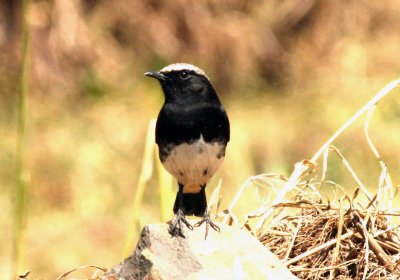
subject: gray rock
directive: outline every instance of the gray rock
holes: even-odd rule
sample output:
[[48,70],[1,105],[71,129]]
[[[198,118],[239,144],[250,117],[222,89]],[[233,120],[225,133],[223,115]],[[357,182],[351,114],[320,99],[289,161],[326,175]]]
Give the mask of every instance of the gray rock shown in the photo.
[[246,231],[220,224],[221,232],[217,232],[210,228],[206,241],[204,225],[191,231],[185,228],[185,238],[170,237],[167,224],[153,224],[145,227],[141,233],[141,237],[133,254],[124,261],[111,269],[103,276],[103,280],[108,279],[128,280],[145,279],[179,280],[186,279],[297,279],[277,258],[274,254],[269,251],[254,237]]

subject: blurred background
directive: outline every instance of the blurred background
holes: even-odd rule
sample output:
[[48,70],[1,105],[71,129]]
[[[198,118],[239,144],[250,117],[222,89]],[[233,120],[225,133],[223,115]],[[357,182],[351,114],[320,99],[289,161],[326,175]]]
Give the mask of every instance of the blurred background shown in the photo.
[[[142,75],[145,71],[156,70],[173,62],[188,62],[203,68],[211,79],[230,117],[232,134],[224,165],[208,187],[208,195],[222,178],[221,209],[226,208],[237,191],[249,176],[264,173],[290,175],[295,163],[311,157],[331,135],[382,87],[400,76],[400,3],[387,0],[338,1],[288,0],[159,1],[119,0],[32,0],[29,12],[30,40],[29,88],[26,106],[25,178],[28,191],[25,244],[25,269],[32,271],[31,277],[52,279],[70,269],[87,264],[110,267],[122,260],[124,248],[132,218],[132,207],[141,171],[147,132],[150,120],[156,117],[163,102],[163,95],[157,82]],[[0,0],[0,247],[0,279],[8,279],[12,268],[13,208],[15,189],[18,94],[21,74],[23,10],[22,1]],[[370,135],[388,166],[395,184],[399,183],[400,153],[400,100],[396,91],[381,102],[371,124]],[[363,131],[364,117],[343,134],[335,144],[349,161],[365,185],[373,192],[378,184],[380,166],[368,147]],[[135,242],[143,225],[162,221],[165,216],[160,210],[159,180],[154,170],[147,182],[133,236]],[[333,155],[329,161],[328,177],[352,191],[357,186],[339,159]],[[172,211],[175,188],[174,184],[171,188],[172,195],[165,198]],[[242,208],[252,208],[244,202]]]

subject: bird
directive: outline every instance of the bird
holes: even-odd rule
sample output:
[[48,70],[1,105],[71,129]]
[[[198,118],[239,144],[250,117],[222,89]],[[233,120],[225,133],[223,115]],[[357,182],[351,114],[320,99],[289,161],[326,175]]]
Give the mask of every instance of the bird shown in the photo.
[[163,166],[178,182],[178,190],[173,208],[174,216],[169,225],[168,231],[171,237],[185,237],[183,231],[184,225],[192,231],[194,227],[187,221],[186,216],[193,215],[202,219],[193,226],[198,227],[205,222],[205,238],[207,238],[209,226],[220,233],[220,228],[211,220],[207,205],[205,189],[207,184],[223,162],[230,137],[230,125],[228,116],[209,78],[203,70],[196,66],[186,63],[175,63],[167,66],[158,71],[146,72],[144,75],[158,80],[164,93],[165,101],[158,115],[155,132],[155,138],[159,153],[159,158]]

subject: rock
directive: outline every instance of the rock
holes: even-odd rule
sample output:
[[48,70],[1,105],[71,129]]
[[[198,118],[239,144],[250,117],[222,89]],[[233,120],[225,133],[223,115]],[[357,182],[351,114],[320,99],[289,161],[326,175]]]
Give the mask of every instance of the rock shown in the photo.
[[102,279],[107,280],[116,279],[120,280],[153,279],[167,280],[192,279],[297,279],[280,261],[274,254],[269,251],[254,237],[245,230],[239,230],[222,224],[218,224],[222,232],[217,232],[210,228],[206,241],[204,225],[191,231],[185,227],[185,238],[171,237],[168,232],[168,224],[153,224],[145,227],[141,233],[141,237],[133,254],[122,262],[114,267],[105,274]]

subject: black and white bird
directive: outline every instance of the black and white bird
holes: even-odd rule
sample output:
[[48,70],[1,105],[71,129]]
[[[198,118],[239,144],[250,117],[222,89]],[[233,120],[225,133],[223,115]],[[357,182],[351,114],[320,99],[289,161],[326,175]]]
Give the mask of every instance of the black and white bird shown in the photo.
[[211,220],[207,208],[205,188],[210,179],[219,168],[224,160],[226,147],[230,139],[230,127],[228,117],[209,79],[203,70],[193,65],[184,63],[175,63],[167,66],[157,72],[148,72],[144,75],[157,79],[160,83],[165,96],[165,101],[158,116],[156,127],[156,140],[159,150],[159,157],[165,169],[177,179],[179,187],[173,209],[175,216],[170,225],[169,232],[172,236],[179,236],[184,237],[182,229],[183,224],[192,230],[192,226],[186,219],[185,215],[194,215],[202,218],[195,226],[206,223],[206,237],[209,226],[218,231],[219,227]]

